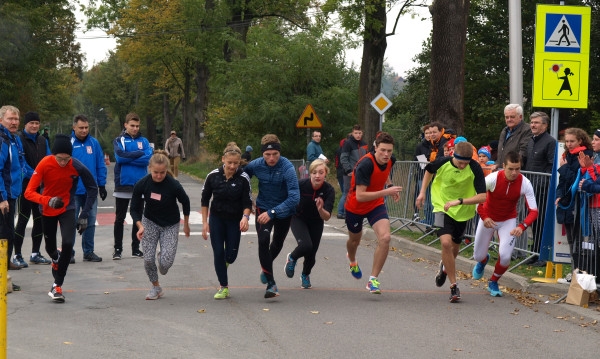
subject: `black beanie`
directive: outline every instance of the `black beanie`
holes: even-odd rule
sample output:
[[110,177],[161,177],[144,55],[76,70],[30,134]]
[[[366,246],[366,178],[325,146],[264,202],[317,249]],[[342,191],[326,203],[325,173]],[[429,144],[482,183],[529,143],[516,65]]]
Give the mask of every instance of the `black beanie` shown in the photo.
[[57,154],[62,153],[70,155],[72,155],[72,148],[71,137],[63,134],[57,134],[53,142],[52,150],[52,154],[56,155]]
[[40,122],[40,118],[38,113],[36,112],[30,112],[32,111],[28,112],[24,115],[24,124],[26,124],[31,121],[35,121]]

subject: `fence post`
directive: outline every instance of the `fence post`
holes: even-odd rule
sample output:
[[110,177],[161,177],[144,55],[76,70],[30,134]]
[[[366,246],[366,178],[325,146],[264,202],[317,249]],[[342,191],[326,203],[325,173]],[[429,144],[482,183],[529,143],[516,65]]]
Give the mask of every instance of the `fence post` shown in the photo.
[[6,359],[7,357],[7,284],[8,267],[7,258],[7,253],[8,243],[7,239],[0,239],[0,359]]

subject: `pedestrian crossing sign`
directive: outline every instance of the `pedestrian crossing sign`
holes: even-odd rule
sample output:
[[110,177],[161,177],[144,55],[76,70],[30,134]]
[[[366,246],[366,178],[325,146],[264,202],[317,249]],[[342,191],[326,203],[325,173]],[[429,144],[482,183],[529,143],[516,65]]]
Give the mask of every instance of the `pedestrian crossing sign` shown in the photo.
[[591,8],[584,6],[572,6],[544,5],[538,4],[536,18],[534,75],[532,103],[534,107],[577,108],[587,108],[588,100]]

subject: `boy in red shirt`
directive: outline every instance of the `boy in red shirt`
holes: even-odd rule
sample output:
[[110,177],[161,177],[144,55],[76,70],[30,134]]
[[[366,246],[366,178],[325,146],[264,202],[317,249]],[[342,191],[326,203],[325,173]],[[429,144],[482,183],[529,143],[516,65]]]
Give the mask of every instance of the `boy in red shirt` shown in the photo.
[[[63,303],[65,298],[62,292],[62,285],[71,259],[76,228],[81,235],[87,227],[87,219],[98,193],[98,188],[91,172],[79,161],[72,157],[72,145],[70,136],[58,134],[55,138],[52,148],[52,154],[43,158],[37,166],[25,191],[25,198],[42,206],[42,223],[47,254],[52,258],[51,268],[54,279],[53,286],[48,294],[54,302]],[[75,204],[74,197],[79,178],[81,178],[87,192],[85,204],[75,224]],[[57,250],[57,232],[59,222],[62,237],[61,250]],[[42,187],[42,193],[37,192]]]

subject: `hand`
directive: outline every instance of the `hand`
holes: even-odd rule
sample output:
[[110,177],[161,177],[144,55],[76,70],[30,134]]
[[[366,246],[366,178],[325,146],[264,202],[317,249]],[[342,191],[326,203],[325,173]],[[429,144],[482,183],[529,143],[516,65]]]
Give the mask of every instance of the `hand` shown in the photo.
[[515,236],[513,237],[518,237],[522,235],[523,231],[521,228],[521,227],[518,226],[511,230],[510,235]]
[[9,204],[7,200],[0,202],[0,210],[3,216],[9,212]]
[[103,201],[105,200],[107,196],[107,192],[105,188],[105,186],[99,186],[99,188],[98,189],[101,200]]
[[83,233],[86,229],[88,225],[88,221],[87,218],[79,218],[77,221],[77,225],[76,227],[79,234],[83,234]]
[[64,203],[61,197],[53,197],[49,200],[48,204],[51,208],[58,209],[62,208],[64,205]]

